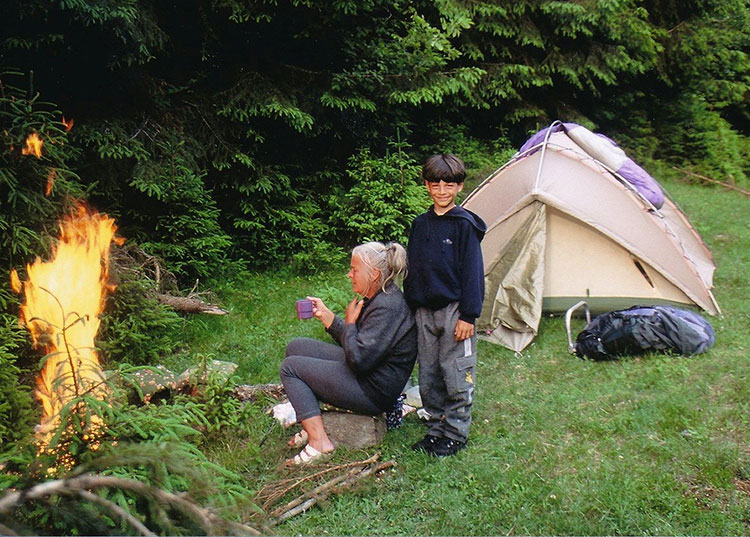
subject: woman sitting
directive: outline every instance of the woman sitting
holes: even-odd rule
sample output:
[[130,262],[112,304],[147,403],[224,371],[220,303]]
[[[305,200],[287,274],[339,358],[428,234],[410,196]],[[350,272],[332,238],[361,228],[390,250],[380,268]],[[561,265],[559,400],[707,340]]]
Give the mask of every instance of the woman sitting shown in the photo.
[[411,374],[416,359],[417,338],[414,318],[395,280],[406,273],[406,251],[400,244],[371,242],[357,246],[352,252],[350,269],[347,275],[351,282],[353,292],[364,299],[354,298],[347,306],[344,320],[333,314],[319,297],[308,297],[313,303],[313,316],[320,320],[338,345],[309,338],[296,338],[287,345],[286,356],[280,367],[281,381],[303,430],[290,441],[291,445],[307,444],[288,464],[310,463],[335,449],[324,428],[319,401],[362,414],[377,415],[393,407]]

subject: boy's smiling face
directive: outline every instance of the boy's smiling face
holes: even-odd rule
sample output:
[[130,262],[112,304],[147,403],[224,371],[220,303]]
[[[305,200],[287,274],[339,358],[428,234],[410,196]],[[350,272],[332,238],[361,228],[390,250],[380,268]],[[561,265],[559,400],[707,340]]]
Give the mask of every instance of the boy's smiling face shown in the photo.
[[433,182],[425,180],[425,185],[432,200],[433,200],[435,213],[439,215],[445,214],[455,206],[455,199],[458,193],[462,191],[464,183],[446,182],[442,180],[438,182]]

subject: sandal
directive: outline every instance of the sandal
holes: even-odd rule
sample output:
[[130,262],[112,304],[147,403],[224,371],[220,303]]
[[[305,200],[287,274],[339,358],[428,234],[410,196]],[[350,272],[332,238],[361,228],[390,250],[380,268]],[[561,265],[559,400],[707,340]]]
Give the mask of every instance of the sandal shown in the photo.
[[289,447],[301,448],[307,444],[308,440],[308,433],[303,429],[295,434],[287,443]]
[[307,465],[315,462],[319,462],[328,457],[331,453],[324,453],[319,451],[308,443],[294,458],[287,461],[287,465],[293,466],[294,465]]

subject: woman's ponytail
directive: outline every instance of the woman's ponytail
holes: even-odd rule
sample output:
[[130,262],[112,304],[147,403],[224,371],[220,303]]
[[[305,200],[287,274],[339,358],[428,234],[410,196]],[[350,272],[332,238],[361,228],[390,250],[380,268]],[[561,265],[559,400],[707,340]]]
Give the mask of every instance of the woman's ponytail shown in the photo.
[[384,292],[389,283],[399,278],[403,279],[406,275],[407,271],[407,256],[405,248],[397,242],[380,243],[375,241],[362,244],[354,248],[352,254],[358,256],[363,262],[368,267],[372,270],[377,269],[381,276],[380,287]]

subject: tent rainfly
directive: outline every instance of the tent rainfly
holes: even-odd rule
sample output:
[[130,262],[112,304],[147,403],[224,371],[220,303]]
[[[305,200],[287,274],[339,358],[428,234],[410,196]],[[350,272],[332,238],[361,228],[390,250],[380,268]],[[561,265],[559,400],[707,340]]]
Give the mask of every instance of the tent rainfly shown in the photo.
[[667,305],[701,309],[713,315],[721,312],[711,292],[715,265],[710,252],[683,212],[663,192],[655,180],[629,158],[612,140],[576,124],[555,122],[532,137],[511,160],[488,177],[461,204],[478,215],[489,225],[482,245],[485,267],[486,300],[476,326],[480,337],[519,352],[536,336],[542,312],[561,313],[583,299],[594,313],[627,308],[636,305]]

